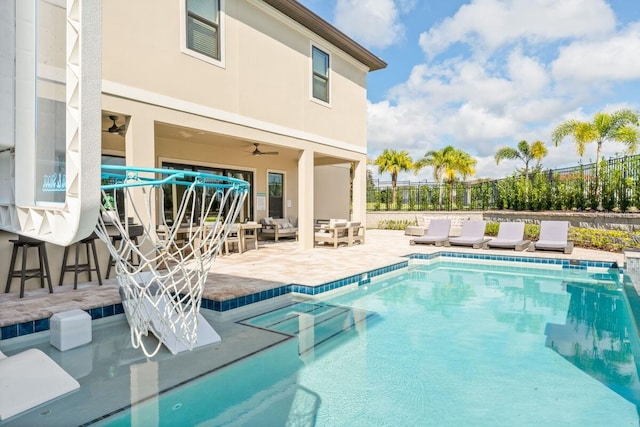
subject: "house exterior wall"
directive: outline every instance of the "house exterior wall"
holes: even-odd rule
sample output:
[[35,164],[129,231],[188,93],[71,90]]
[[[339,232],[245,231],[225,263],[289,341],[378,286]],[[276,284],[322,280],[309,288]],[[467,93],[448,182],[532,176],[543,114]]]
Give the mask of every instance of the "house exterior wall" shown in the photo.
[[[102,2],[102,52],[94,48],[97,69],[102,64],[102,114],[107,116],[112,112],[127,118],[127,132],[124,136],[101,133],[102,154],[124,156],[128,165],[157,168],[164,161],[254,171],[253,214],[255,220],[267,215],[267,211],[257,211],[256,200],[258,193],[267,193],[267,175],[271,170],[284,174],[284,216],[299,218],[301,247],[313,247],[313,218],[349,216],[349,161],[363,165],[366,160],[366,83],[367,67],[300,24],[259,0],[223,0],[225,17],[222,25],[224,58],[217,66],[182,52],[184,0],[110,0]],[[16,77],[10,61],[2,61],[0,68],[0,112],[10,110],[0,121],[6,131],[0,135],[0,147],[10,147],[15,139],[13,121],[17,95],[11,90]],[[330,55],[330,102],[326,105],[311,98],[311,46],[316,46]],[[10,22],[15,13],[15,2],[0,5],[2,30],[0,34],[0,59],[15,57],[15,39]],[[157,129],[172,126],[206,132],[209,139],[194,142],[188,138],[166,137]],[[49,244],[49,261],[55,283],[62,256],[62,247]],[[278,156],[250,157],[253,142],[270,145],[282,153]],[[9,233],[1,232],[0,253],[8,260],[11,246],[8,242]],[[366,201],[353,201],[353,218],[364,219]],[[6,277],[7,265],[0,265],[0,277]],[[37,281],[29,281],[26,288],[38,287]],[[101,264],[107,258],[101,247]],[[89,73],[100,81],[99,72]],[[340,209],[326,211],[327,205]]]
[[[301,203],[301,194],[324,186],[349,188],[349,177],[313,180],[314,159],[322,158],[324,163],[343,164],[366,161],[366,78],[369,68],[261,0],[223,0],[221,61],[215,63],[190,54],[183,45],[185,29],[182,25],[184,1],[139,1],[111,0],[103,3],[103,110],[119,112],[130,117],[132,130],[126,137],[125,152],[127,164],[158,168],[163,160],[177,159],[205,166],[224,166],[254,171],[253,206],[257,208],[256,193],[267,193],[266,177],[269,169],[285,174],[285,216],[305,217],[299,222],[305,229],[301,234],[300,245],[307,248],[313,247],[313,218],[319,218],[313,193]],[[311,50],[313,45],[330,55],[329,102],[323,103],[311,98]],[[203,143],[192,145],[187,139],[167,138],[152,131],[155,122],[206,131],[212,136]],[[282,156],[251,159],[245,155],[254,142],[281,148]],[[364,219],[366,202],[359,200],[353,203],[353,218]],[[216,136],[234,138],[237,144],[220,146]],[[348,190],[338,204],[348,208],[350,203]],[[252,220],[267,216],[267,211],[253,211]],[[150,9],[154,9],[153,21],[148,20]],[[362,191],[355,191],[359,197],[366,197]]]
[[315,166],[315,175],[314,202],[316,219],[350,219],[349,192],[350,170],[348,165]]
[[[366,68],[263,3],[255,0],[226,0],[224,26],[224,67],[217,66],[181,52],[180,0],[140,0],[133,2],[122,0],[103,2],[103,80],[111,82],[230,113],[282,127],[289,131],[301,131],[312,135],[366,149]],[[330,107],[311,101],[311,76],[310,53],[312,43],[329,53],[331,61],[330,94]],[[149,10],[153,10],[153,21],[163,25],[141,25],[149,20]]]

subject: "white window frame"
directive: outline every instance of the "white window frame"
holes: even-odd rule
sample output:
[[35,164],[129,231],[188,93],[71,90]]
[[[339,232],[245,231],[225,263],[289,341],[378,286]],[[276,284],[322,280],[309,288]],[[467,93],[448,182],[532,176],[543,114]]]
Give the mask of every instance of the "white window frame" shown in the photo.
[[274,169],[266,169],[265,173],[266,193],[266,211],[265,216],[269,215],[270,202],[269,201],[269,173],[281,174],[283,177],[283,187],[282,191],[283,199],[283,218],[287,218],[289,209],[287,205],[287,175],[286,171],[282,170]]
[[[333,62],[332,56],[329,50],[320,46],[317,44],[312,42],[310,45],[309,53],[309,76],[310,80],[309,93],[310,100],[319,104],[327,107],[331,107],[331,101],[333,97],[332,84],[332,60]],[[321,99],[315,97],[313,93],[313,80],[314,76],[313,63],[313,50],[314,48],[320,51],[328,56],[329,65],[328,69],[327,84],[328,96],[329,100],[325,101]]]
[[225,29],[226,27],[225,22],[226,18],[225,9],[226,0],[219,0],[220,4],[219,19],[220,20],[218,29],[219,39],[219,43],[220,59],[216,59],[193,50],[189,49],[187,45],[187,19],[186,0],[179,0],[180,14],[180,50],[182,53],[216,66],[223,68],[225,68]]

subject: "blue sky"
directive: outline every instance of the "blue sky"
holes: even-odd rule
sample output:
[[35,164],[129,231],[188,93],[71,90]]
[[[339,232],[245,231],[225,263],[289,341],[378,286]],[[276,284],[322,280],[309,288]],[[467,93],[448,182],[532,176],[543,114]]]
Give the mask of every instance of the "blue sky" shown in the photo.
[[[556,125],[568,119],[591,120],[596,112],[629,108],[640,111],[640,0],[302,0],[304,5],[331,23],[387,62],[388,68],[370,73],[368,77],[368,155],[373,161],[385,148],[406,149],[415,161],[429,151],[452,145],[468,152],[478,160],[476,177],[503,177],[522,165],[516,161],[505,161],[496,166],[494,155],[499,148],[507,146],[515,147],[520,140],[545,142],[550,154],[541,162],[546,168],[564,167],[594,161],[596,146],[591,143],[582,159],[576,154],[574,142],[569,137],[556,148],[551,141],[551,132]],[[605,158],[624,153],[624,146],[609,141],[602,146]],[[426,168],[416,177],[413,173],[401,175],[399,179],[432,180],[432,171]],[[380,179],[390,179],[385,173]]]

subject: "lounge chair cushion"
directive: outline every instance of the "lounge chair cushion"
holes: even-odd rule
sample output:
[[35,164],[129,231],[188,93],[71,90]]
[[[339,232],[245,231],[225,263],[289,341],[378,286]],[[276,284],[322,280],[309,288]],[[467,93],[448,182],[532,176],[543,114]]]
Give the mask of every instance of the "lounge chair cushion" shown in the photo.
[[10,357],[0,358],[0,397],[0,420],[4,420],[58,397],[76,390],[80,387],[79,383],[42,351],[38,349],[30,349]]
[[489,240],[486,244],[488,247],[509,248],[513,248],[519,250],[523,250],[528,244],[529,240],[524,239],[524,230],[525,226],[524,222],[502,222],[499,226],[498,236],[494,239]]
[[435,244],[440,246],[448,240],[451,224],[451,220],[447,219],[432,219],[429,224],[429,228],[426,230],[425,235],[413,238],[410,242],[410,244]]
[[535,248],[538,249],[559,249],[557,250],[563,249],[567,247],[567,241],[538,241],[536,242],[535,243]]
[[468,220],[463,222],[461,235],[458,237],[449,238],[449,243],[454,245],[471,246],[477,246],[489,241],[484,236],[486,225],[486,221],[482,220]]
[[533,249],[553,250],[562,250],[568,253],[573,249],[573,242],[568,242],[568,237],[569,221],[541,221],[540,228],[540,233],[539,240],[534,242]]

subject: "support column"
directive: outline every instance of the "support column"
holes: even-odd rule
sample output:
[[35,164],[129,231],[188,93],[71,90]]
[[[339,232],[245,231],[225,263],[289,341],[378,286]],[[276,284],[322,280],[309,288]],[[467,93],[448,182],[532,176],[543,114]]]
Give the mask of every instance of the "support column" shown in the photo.
[[315,173],[314,168],[314,153],[312,149],[306,149],[301,152],[298,161],[298,236],[300,249],[312,249],[314,245],[314,177]]
[[366,179],[367,175],[366,166],[366,157],[364,157],[359,161],[354,162],[354,170],[352,187],[353,189],[352,210],[352,220],[359,221],[364,225],[366,225]]
[[150,168],[155,168],[155,145],[154,122],[152,118],[142,113],[138,113],[132,115],[127,126],[127,131],[125,137],[125,148],[126,164],[130,166]]
[[[155,138],[154,127],[154,121],[150,114],[142,112],[133,112],[127,126],[127,131],[125,137],[125,149],[126,165],[133,167],[156,168],[156,162]],[[154,229],[157,222],[157,203],[151,204],[151,213],[149,217],[146,217],[146,208],[142,208],[147,204],[145,197],[141,191],[132,191],[133,202],[138,208],[138,212],[144,225],[151,224]],[[134,215],[131,206],[126,206],[127,217],[133,217]],[[127,199],[126,203],[131,203]]]

